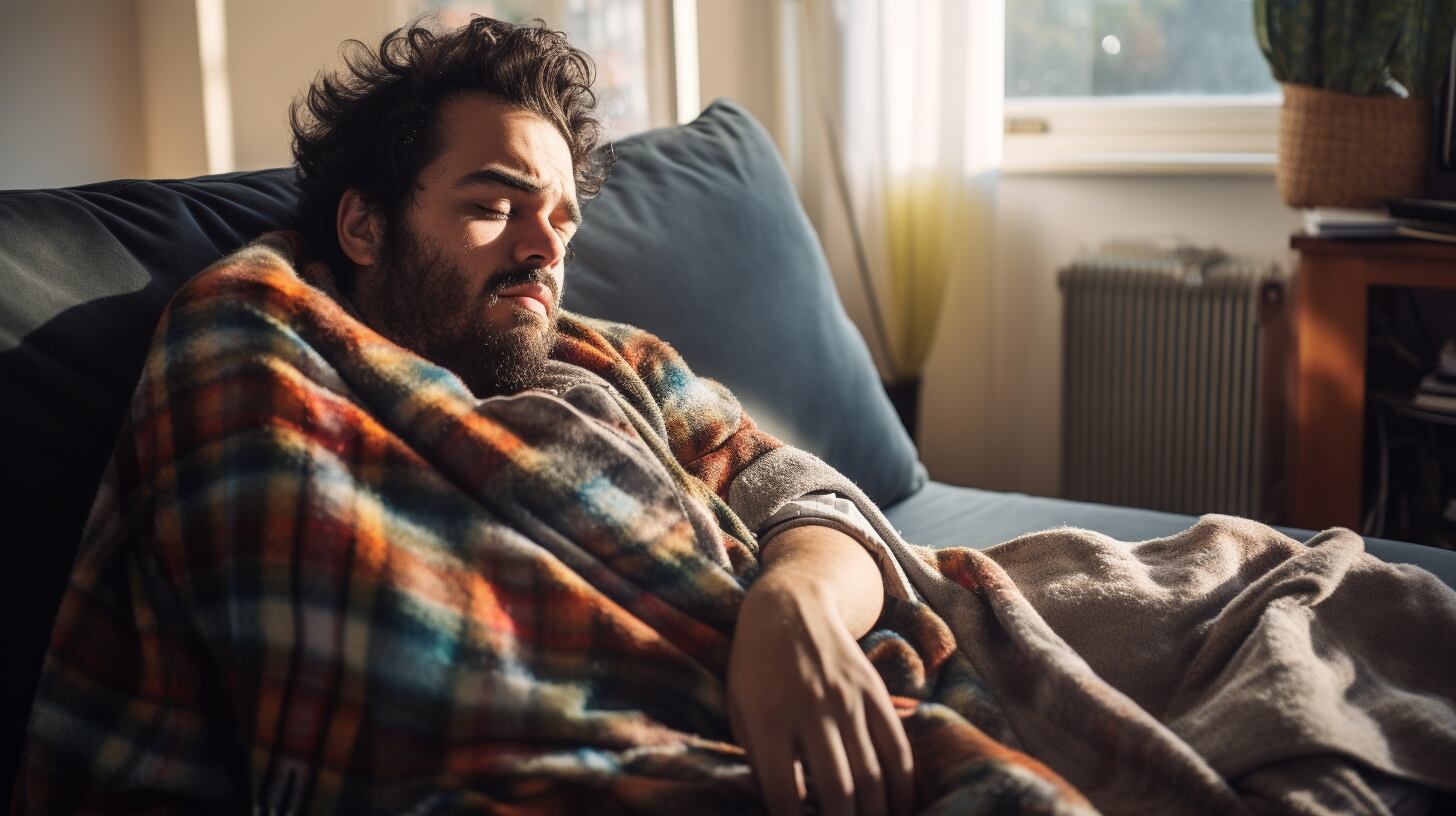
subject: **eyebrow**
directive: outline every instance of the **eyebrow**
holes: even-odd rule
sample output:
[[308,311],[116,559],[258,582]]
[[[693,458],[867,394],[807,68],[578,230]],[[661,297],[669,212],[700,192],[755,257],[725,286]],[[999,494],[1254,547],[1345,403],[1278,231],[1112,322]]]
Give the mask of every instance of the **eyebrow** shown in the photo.
[[[491,166],[469,172],[457,180],[453,185],[456,189],[481,184],[497,184],[534,194],[543,193],[550,189],[550,185],[538,178],[498,166]],[[580,207],[576,201],[568,198],[564,201],[570,220],[579,227],[582,222]]]

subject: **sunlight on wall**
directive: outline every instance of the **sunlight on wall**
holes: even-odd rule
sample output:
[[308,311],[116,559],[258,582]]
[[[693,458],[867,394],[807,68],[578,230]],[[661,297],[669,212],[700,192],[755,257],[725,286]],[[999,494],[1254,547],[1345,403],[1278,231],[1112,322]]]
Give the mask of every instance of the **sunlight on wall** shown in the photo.
[[202,76],[204,124],[209,174],[229,172],[236,168],[231,95],[227,59],[226,0],[196,0],[196,12]]

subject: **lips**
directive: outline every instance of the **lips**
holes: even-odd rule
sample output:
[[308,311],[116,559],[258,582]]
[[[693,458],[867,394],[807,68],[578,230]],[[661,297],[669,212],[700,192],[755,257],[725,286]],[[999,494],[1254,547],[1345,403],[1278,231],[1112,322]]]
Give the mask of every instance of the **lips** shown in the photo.
[[553,293],[549,287],[540,283],[527,283],[505,288],[498,293],[498,297],[503,300],[510,300],[522,308],[538,312],[544,316],[549,316],[553,301]]

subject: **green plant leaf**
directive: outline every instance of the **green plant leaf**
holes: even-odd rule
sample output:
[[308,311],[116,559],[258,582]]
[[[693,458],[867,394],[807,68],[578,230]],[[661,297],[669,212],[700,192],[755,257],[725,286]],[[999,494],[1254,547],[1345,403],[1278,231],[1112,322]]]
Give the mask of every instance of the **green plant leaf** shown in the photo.
[[1456,29],[1456,0],[1253,0],[1255,36],[1276,80],[1362,95],[1390,94],[1389,80],[1400,83],[1412,96],[1428,97],[1437,93],[1444,79]]
[[1394,78],[1410,89],[1412,96],[1431,97],[1438,93],[1445,77],[1451,52],[1453,32],[1456,32],[1456,0],[1415,0],[1409,23],[1402,33],[1399,49],[1392,62],[1391,72]]
[[1256,34],[1260,47],[1269,63],[1274,77],[1283,82],[1323,87],[1322,42],[1320,35],[1321,4],[1313,0],[1255,0],[1254,7]]

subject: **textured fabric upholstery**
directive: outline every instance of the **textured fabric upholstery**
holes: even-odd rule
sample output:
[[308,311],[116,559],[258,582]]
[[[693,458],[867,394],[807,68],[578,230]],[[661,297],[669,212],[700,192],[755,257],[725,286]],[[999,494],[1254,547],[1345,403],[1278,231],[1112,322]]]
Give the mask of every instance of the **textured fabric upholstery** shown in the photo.
[[58,549],[73,549],[135,382],[155,323],[172,292],[191,275],[261,231],[282,223],[294,203],[290,172],[272,171],[181,181],[119,181],[65,190],[0,192],[0,326],[0,383],[6,405],[0,435],[6,454],[0,461],[0,489],[12,546],[27,557],[51,559]]
[[763,428],[789,443],[814,452],[852,479],[876,502],[887,506],[913,493],[925,479],[914,448],[883,391],[866,346],[838,300],[821,248],[768,134],[739,106],[719,99],[693,123],[629,138],[616,144],[617,164],[599,198],[586,205],[584,225],[574,243],[578,258],[568,277],[564,304],[570,309],[647,328],[673,344],[696,372],[725,382]]
[[[1197,520],[1193,516],[954,486],[932,481],[916,494],[887,511],[888,518],[909,541],[931,547],[968,546],[983,549],[1032,532],[1060,525],[1094,530],[1122,541],[1137,541],[1170,536],[1189,528]],[[1456,589],[1456,554],[1439,548],[1376,538],[1365,538],[1366,550],[1386,562],[1414,564],[1429,571]],[[1303,542],[1312,536],[1313,531],[1281,527],[1283,532]]]

